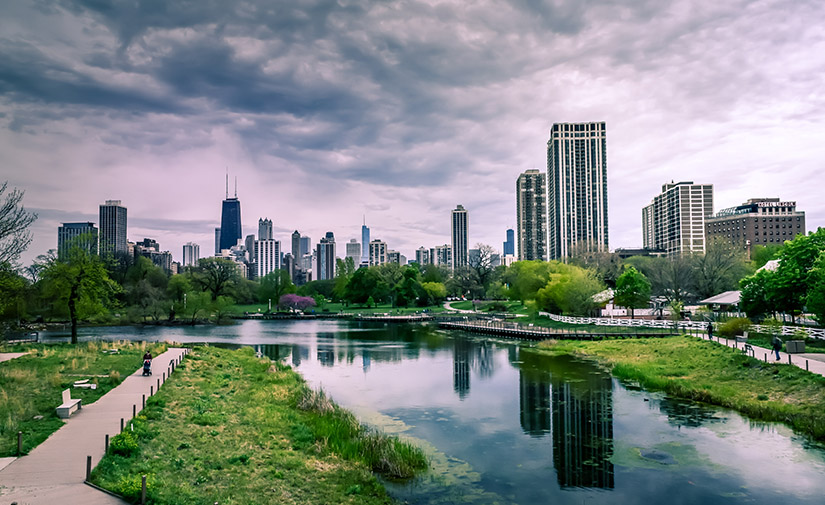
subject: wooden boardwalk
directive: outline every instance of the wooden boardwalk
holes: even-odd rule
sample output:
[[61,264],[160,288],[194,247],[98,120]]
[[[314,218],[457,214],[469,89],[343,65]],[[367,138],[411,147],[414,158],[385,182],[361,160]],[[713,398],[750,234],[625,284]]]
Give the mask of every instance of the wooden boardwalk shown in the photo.
[[676,333],[666,330],[659,332],[654,332],[644,328],[638,328],[633,331],[613,332],[567,331],[544,327],[523,325],[514,323],[491,321],[468,321],[458,322],[442,321],[437,324],[442,328],[451,329],[517,339],[536,340],[556,339],[561,340],[591,340],[637,338],[658,338],[676,335]]

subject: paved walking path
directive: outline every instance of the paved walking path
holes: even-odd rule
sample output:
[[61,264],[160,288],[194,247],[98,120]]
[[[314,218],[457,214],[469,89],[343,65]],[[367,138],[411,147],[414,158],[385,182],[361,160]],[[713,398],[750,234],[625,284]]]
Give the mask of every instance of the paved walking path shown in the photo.
[[122,383],[95,402],[78,410],[68,419],[66,424],[28,454],[0,470],[0,505],[9,505],[15,501],[19,505],[124,505],[123,501],[84,484],[87,456],[92,456],[92,467],[96,465],[104,455],[105,435],[115,436],[120,430],[120,419],[124,419],[127,429],[134,405],[140,410],[142,403],[142,395],[150,396],[150,385],[157,392],[158,379],[162,379],[170,363],[182,357],[187,349],[171,348],[153,359],[153,376],[142,377],[142,368],[126,378]]
[[[780,351],[780,358],[777,362],[774,350],[761,347],[751,344],[755,358],[763,361],[787,364],[791,364],[814,373],[825,376],[825,354],[819,353],[810,353],[790,354]],[[720,338],[714,337],[713,340],[728,346],[740,349],[744,348],[745,343],[738,343],[733,339]],[[707,339],[706,334],[700,338]]]
[[25,355],[28,353],[18,352],[16,353],[0,353],[0,362],[8,361]]

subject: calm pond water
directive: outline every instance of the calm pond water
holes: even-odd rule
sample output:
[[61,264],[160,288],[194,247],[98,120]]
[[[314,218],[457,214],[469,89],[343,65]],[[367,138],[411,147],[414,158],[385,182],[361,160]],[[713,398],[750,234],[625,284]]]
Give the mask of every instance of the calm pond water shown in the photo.
[[[390,492],[404,502],[415,504],[469,503],[474,504],[733,504],[825,504],[825,449],[795,435],[783,425],[751,422],[730,411],[677,400],[625,386],[588,362],[565,357],[547,357],[527,345],[438,330],[431,326],[384,325],[330,321],[246,321],[234,326],[181,328],[83,328],[81,339],[100,338],[211,342],[254,346],[262,355],[291,364],[315,387],[320,387],[365,422],[414,441],[428,451],[433,468],[424,476],[406,484],[387,483]],[[45,333],[45,340],[61,338],[55,333]]]

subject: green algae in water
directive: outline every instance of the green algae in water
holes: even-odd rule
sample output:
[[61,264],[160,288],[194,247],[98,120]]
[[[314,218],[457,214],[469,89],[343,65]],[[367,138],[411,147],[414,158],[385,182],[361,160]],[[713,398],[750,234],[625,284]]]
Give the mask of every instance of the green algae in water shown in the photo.
[[725,467],[712,462],[707,456],[699,453],[694,445],[675,442],[669,442],[655,445],[650,447],[622,446],[621,442],[617,441],[611,461],[615,465],[630,468],[641,468],[682,473],[700,468],[715,473],[726,471]]

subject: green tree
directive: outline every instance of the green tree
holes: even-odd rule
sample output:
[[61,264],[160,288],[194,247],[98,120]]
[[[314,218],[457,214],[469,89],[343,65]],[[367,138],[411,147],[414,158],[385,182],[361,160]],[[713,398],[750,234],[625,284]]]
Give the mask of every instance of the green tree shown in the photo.
[[439,282],[423,282],[421,286],[427,294],[429,304],[432,305],[440,304],[446,297],[447,292],[444,284]]
[[449,269],[443,266],[432,264],[424,265],[421,277],[422,282],[429,282],[444,283],[449,277]]
[[572,265],[558,263],[558,273],[551,274],[550,279],[546,286],[538,291],[535,298],[538,308],[553,312],[560,312],[566,315],[589,315],[600,305],[592,299],[594,295],[604,290],[604,286],[593,271]]
[[118,286],[109,279],[103,263],[97,255],[91,254],[82,247],[70,247],[65,259],[56,261],[49,266],[43,273],[43,278],[47,286],[46,291],[58,304],[64,304],[68,310],[71,326],[71,340],[72,344],[77,344],[77,330],[78,320],[87,318],[105,312],[105,304],[109,296],[117,290]]
[[181,301],[175,304],[175,311],[183,315],[190,320],[191,325],[195,323],[199,315],[208,311],[212,303],[211,296],[208,292],[196,291],[191,291],[184,294]]
[[756,270],[764,266],[769,261],[777,258],[783,246],[779,244],[771,244],[769,245],[753,245],[751,252],[751,260],[753,269]]
[[801,312],[811,285],[811,271],[815,262],[825,248],[825,228],[820,228],[815,232],[806,235],[799,235],[794,240],[786,242],[779,256],[779,264],[775,273],[773,285],[775,294],[776,308],[780,311],[791,314],[793,319]]
[[501,279],[507,287],[508,297],[512,300],[518,300],[523,304],[529,300],[534,300],[538,291],[546,286],[550,279],[550,274],[558,270],[559,266],[559,262],[546,262],[534,260],[536,261],[519,261],[512,264],[506,269]]
[[677,255],[670,258],[637,256],[625,259],[625,264],[634,267],[645,275],[651,283],[652,293],[657,296],[663,296],[669,304],[675,301],[683,302],[690,299],[695,298],[694,289],[694,269],[693,258],[689,255]]
[[20,309],[24,303],[27,284],[25,279],[20,275],[7,263],[0,265],[0,318],[6,319],[15,318],[20,319]]
[[775,292],[773,284],[775,273],[768,270],[760,270],[753,275],[746,277],[740,281],[740,296],[739,307],[743,311],[751,318],[756,318],[776,311],[776,304],[774,296]]
[[199,261],[199,266],[192,269],[192,280],[193,284],[205,292],[209,292],[214,302],[220,296],[227,294],[232,286],[240,277],[237,266],[233,261],[223,258],[204,258]]
[[470,269],[474,275],[476,283],[480,286],[480,296],[482,297],[486,295],[487,290],[494,279],[495,269],[492,264],[492,259],[495,252],[493,248],[487,244],[477,243],[474,247],[478,252],[469,258],[469,265]]
[[346,300],[346,287],[351,277],[354,273],[356,269],[354,261],[352,257],[347,257],[344,259],[337,259],[336,264],[337,276],[336,274],[333,292],[333,300]]
[[167,296],[175,302],[182,302],[184,295],[192,290],[192,284],[188,275],[186,274],[176,274],[171,277],[167,285]]
[[646,308],[650,304],[651,287],[650,283],[644,275],[633,267],[629,265],[617,279],[614,299],[616,304],[631,309],[631,319],[634,319],[634,308]]
[[809,282],[810,286],[806,298],[806,304],[807,308],[814,316],[820,326],[825,326],[825,250],[820,254],[811,272]]
[[375,267],[370,267],[357,270],[352,276],[346,288],[345,298],[351,303],[356,304],[366,304],[369,298],[380,298],[385,295],[389,290],[387,285],[379,275]]
[[29,227],[37,218],[36,214],[26,211],[22,203],[24,192],[17,189],[7,193],[7,181],[0,185],[0,264],[14,265],[22,252],[26,250],[32,239]]
[[276,270],[263,277],[260,281],[260,287],[258,291],[259,301],[263,304],[273,300],[276,305],[283,294],[295,293],[296,289],[291,280],[288,271],[284,270]]

